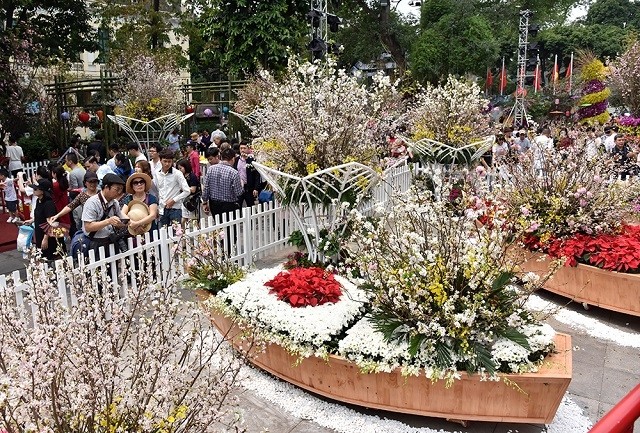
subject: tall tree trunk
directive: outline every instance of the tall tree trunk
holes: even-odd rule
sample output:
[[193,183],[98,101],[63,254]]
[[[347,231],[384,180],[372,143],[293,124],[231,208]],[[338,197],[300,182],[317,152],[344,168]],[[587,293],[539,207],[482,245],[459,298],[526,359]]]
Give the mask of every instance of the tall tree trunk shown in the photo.
[[158,17],[160,6],[160,0],[153,0],[153,18],[151,21],[151,49],[155,51],[158,47],[158,29],[154,29],[153,26],[155,26]]
[[407,67],[405,54],[395,34],[391,31],[390,14],[391,1],[387,0],[386,5],[381,7],[380,19],[381,21],[380,34],[380,38],[383,45],[392,57],[396,64],[396,72],[399,76],[403,74]]

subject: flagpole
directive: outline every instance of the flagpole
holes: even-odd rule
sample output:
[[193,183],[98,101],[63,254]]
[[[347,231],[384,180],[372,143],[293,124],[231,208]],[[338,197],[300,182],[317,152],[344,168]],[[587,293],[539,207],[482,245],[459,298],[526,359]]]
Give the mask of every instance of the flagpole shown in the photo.
[[553,83],[553,93],[555,96],[556,92],[557,72],[558,65],[557,64],[557,53],[555,56],[554,63],[554,67],[552,75]]
[[505,59],[503,56],[502,61],[502,67],[500,77],[500,94],[502,97],[504,89],[505,85],[504,81],[505,77]]
[[574,54],[572,51],[571,55],[569,69],[570,67],[569,84],[569,94],[571,97],[572,93],[572,82],[573,64]]
[[539,58],[538,56],[534,75],[534,94],[537,94],[538,86],[539,66],[540,68],[539,62]]

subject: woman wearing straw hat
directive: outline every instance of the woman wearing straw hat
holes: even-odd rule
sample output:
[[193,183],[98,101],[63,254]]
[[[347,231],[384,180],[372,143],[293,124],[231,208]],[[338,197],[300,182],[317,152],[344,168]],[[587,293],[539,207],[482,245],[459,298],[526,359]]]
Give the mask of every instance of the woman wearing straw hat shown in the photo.
[[157,228],[156,220],[158,215],[158,200],[156,196],[149,193],[152,183],[151,177],[144,173],[134,173],[127,179],[126,186],[126,191],[128,194],[125,198],[122,214],[131,219],[128,225],[129,233],[135,236],[142,235],[150,230],[155,231]]

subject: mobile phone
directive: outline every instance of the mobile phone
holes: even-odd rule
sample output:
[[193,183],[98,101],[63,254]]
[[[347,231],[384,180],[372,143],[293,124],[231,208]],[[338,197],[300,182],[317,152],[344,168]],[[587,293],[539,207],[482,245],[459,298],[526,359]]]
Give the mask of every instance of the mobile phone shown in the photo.
[[28,177],[26,173],[22,173],[22,177],[24,182],[27,182],[28,178]]
[[120,218],[120,221],[121,223],[126,225],[127,224],[131,221],[130,220],[129,218]]

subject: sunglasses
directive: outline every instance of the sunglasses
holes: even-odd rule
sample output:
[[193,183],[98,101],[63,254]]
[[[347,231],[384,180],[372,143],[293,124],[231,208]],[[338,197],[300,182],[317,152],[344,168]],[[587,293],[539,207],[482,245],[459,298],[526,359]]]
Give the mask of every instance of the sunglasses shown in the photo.
[[136,181],[132,181],[132,185],[144,185],[147,183],[143,180],[134,180]]

